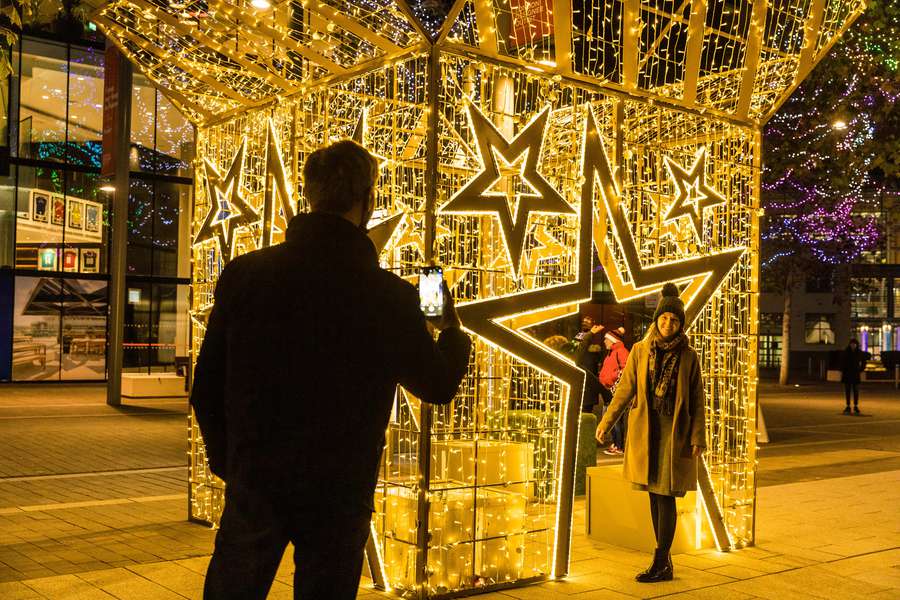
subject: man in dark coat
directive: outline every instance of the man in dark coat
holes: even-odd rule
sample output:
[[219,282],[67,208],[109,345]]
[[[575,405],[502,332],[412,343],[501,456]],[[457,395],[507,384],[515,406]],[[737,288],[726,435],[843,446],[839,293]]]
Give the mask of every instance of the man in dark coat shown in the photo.
[[856,415],[860,415],[859,402],[859,385],[861,378],[861,373],[865,369],[866,363],[869,357],[868,353],[860,350],[858,341],[855,339],[851,339],[841,356],[841,370],[842,374],[841,379],[845,389],[845,404],[844,414],[851,414],[851,393],[853,397],[853,411]]
[[431,324],[441,331],[436,343],[428,330],[413,286],[379,267],[376,252],[364,229],[373,211],[378,163],[364,148],[348,140],[311,153],[304,167],[305,194],[313,211],[291,219],[284,243],[234,258],[221,273],[203,344],[197,362],[191,400],[205,443],[210,469],[226,482],[225,506],[206,580],[204,598],[265,599],[288,541],[295,546],[295,597],[306,599],[347,599],[356,597],[386,428],[398,383],[427,403],[450,403],[467,368],[471,340],[461,329],[448,292],[443,318]]

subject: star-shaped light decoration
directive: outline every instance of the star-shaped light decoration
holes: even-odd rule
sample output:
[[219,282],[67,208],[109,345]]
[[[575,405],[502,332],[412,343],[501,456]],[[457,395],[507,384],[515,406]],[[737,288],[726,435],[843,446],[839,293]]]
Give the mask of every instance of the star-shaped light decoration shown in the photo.
[[705,147],[700,147],[695,156],[694,163],[688,171],[668,157],[665,157],[665,163],[671,177],[678,189],[678,194],[674,204],[670,208],[663,219],[666,224],[683,216],[688,216],[698,238],[702,238],[702,221],[704,209],[717,205],[725,203],[725,198],[714,189],[707,184],[705,168],[706,152]]
[[681,294],[685,307],[686,322],[683,326],[687,329],[747,249],[741,247],[729,249],[718,253],[646,266],[641,264],[639,253],[628,220],[621,202],[621,195],[617,185],[592,111],[588,116],[584,161],[592,176],[585,175],[586,181],[592,182],[595,174],[598,179],[604,202],[595,218],[602,222],[611,224],[613,234],[624,256],[628,282],[616,263],[609,237],[605,235],[605,227],[601,230],[595,229],[595,245],[617,301],[621,303],[636,298],[659,292],[666,282],[684,283],[688,284]]
[[[565,305],[577,307],[577,303],[591,298],[592,240],[597,243],[618,302],[658,292],[667,281],[690,282],[682,294],[686,307],[686,327],[692,322],[744,252],[744,248],[731,249],[714,255],[644,267],[640,260],[593,112],[588,108],[582,150],[582,179],[579,236],[576,256],[577,276],[574,282],[463,304],[457,308],[463,325],[483,340],[562,382],[568,391],[560,410],[562,418],[559,463],[561,489],[557,506],[557,519],[568,513],[567,503],[571,505],[574,462],[578,433],[578,416],[585,388],[586,372],[575,366],[571,360],[524,333],[521,329],[542,320],[539,316],[564,316],[558,309]],[[605,232],[608,220],[624,255],[630,282],[625,284],[625,276],[619,272],[606,236],[594,238],[595,218],[600,222],[599,232]],[[553,573],[558,573],[564,564],[570,539],[561,533],[555,540]],[[599,217],[595,217],[593,200],[598,183],[603,201]]]
[[209,203],[209,209],[204,220],[193,241],[193,246],[211,240],[217,240],[223,262],[227,262],[234,256],[235,246],[234,242],[236,231],[239,227],[250,227],[259,221],[259,217],[255,210],[242,197],[243,185],[243,169],[246,141],[244,137],[224,178],[212,162],[204,158],[203,175]]
[[264,197],[262,226],[260,247],[267,247],[272,245],[275,233],[280,234],[286,231],[288,224],[297,211],[291,179],[283,160],[276,127],[273,119],[270,116],[267,120],[266,169],[266,188]]
[[[550,113],[549,106],[536,115],[511,141],[507,140],[473,103],[469,101],[467,108],[471,129],[477,143],[482,170],[437,211],[442,214],[470,214],[497,215],[513,273],[517,277],[524,246],[530,214],[575,214],[574,210],[537,170]],[[522,194],[516,188],[500,194],[490,190],[504,177],[497,159],[511,165],[524,155],[518,175],[523,184],[535,193]],[[512,211],[509,203],[515,204]]]

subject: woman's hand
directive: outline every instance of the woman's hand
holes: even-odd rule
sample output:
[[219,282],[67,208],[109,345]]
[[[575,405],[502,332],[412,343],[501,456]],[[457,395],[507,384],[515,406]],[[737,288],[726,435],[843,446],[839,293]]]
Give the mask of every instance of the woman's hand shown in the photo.
[[692,457],[697,458],[701,457],[705,449],[697,446],[692,446]]
[[599,426],[596,431],[595,436],[596,440],[601,444],[605,444],[607,440],[607,432],[602,430]]

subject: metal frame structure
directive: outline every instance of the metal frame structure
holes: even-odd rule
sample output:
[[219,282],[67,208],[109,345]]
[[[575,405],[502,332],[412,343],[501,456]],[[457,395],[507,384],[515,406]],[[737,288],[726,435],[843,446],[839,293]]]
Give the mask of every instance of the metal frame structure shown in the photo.
[[[377,204],[381,222],[373,232],[384,266],[410,279],[418,265],[434,259],[443,265],[465,327],[476,336],[475,354],[458,397],[449,408],[432,408],[399,389],[386,444],[367,559],[375,584],[409,597],[451,597],[565,576],[569,564],[575,456],[585,373],[535,336],[535,326],[572,313],[590,297],[594,251],[620,303],[656,293],[667,280],[679,284],[706,382],[709,447],[701,463],[699,503],[722,550],[754,542],[760,128],[862,10],[862,0],[618,0],[612,2],[456,0],[442,22],[403,0],[281,0],[262,13],[243,0],[190,1],[114,0],[100,6],[93,19],[148,77],[197,124],[199,149],[193,269],[193,346],[198,349],[218,272],[232,256],[280,241],[289,218],[304,207],[299,166],[309,152],[333,139],[352,136],[383,159]],[[223,486],[206,469],[202,438],[191,423],[191,518],[214,523],[221,511]]]

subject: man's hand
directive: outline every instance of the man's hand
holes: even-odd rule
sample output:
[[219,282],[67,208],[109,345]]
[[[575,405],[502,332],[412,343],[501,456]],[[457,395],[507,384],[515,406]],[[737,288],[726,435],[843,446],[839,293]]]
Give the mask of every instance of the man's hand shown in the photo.
[[592,334],[596,334],[602,331],[605,328],[601,325],[595,325],[591,327],[590,331]]
[[453,327],[460,327],[461,323],[455,308],[455,304],[446,281],[442,281],[442,287],[444,300],[442,316],[427,318],[428,323],[439,331]]
[[701,457],[705,449],[697,446],[692,446],[692,457],[697,458]]
[[607,432],[601,430],[598,425],[595,435],[596,440],[601,444],[606,444],[607,440]]

